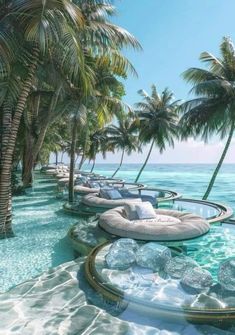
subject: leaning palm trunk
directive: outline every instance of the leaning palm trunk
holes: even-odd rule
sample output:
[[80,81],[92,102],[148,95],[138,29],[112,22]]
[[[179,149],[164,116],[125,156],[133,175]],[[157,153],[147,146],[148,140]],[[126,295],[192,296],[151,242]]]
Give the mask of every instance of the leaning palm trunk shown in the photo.
[[137,183],[142,173],[142,172],[144,169],[148,161],[152,151],[154,144],[155,141],[153,140],[151,144],[150,149],[147,156],[145,161],[138,174],[135,180],[135,183]]
[[[49,108],[47,116],[43,121],[38,137],[36,138],[31,135],[32,137],[32,147],[30,151],[29,151],[24,159],[23,164],[24,167],[25,165],[25,173],[22,174],[22,180],[24,187],[31,187],[33,182],[33,170],[35,167],[37,163],[38,156],[44,141],[48,128],[51,122],[53,122],[53,115],[55,119],[56,116],[58,116],[53,114],[58,101],[59,95],[61,90],[60,86],[55,92],[52,97]],[[37,117],[35,122],[31,124],[31,129],[29,129],[29,132],[33,133],[32,129],[34,128],[35,124],[36,121],[37,123]],[[40,99],[37,106],[38,110],[39,109],[40,103]],[[38,111],[37,109],[37,113],[38,115]]]
[[23,186],[26,188],[27,187],[31,187],[33,182],[33,176],[32,172],[34,165],[32,149],[33,151],[33,138],[30,132],[26,130],[25,141],[25,143],[23,155],[22,177]]
[[228,150],[231,143],[232,138],[233,136],[235,123],[233,122],[231,126],[231,127],[227,141],[220,159],[212,176],[206,191],[202,199],[205,200],[207,199],[212,189],[215,182],[217,176],[222,165]]
[[112,178],[115,176],[120,169],[123,163],[124,154],[125,150],[123,149],[120,163],[118,167],[114,173],[113,172]]
[[92,169],[91,167],[90,173],[92,173],[95,167],[96,161],[96,157],[95,159],[94,157],[93,162]]
[[28,96],[30,92],[38,63],[39,57],[39,51],[37,47],[34,47],[32,51],[32,57],[29,66],[28,75],[22,87],[23,87],[21,92],[16,106],[14,116],[11,125],[11,131],[9,136],[8,145],[6,150],[1,157],[2,161],[2,165],[0,173],[0,238],[8,237],[9,236],[13,236],[13,233],[11,223],[11,170],[16,140],[21,118],[23,113]]
[[73,125],[72,134],[71,150],[70,157],[70,164],[69,183],[69,203],[73,203],[74,201],[74,177],[75,159],[75,153],[77,137],[77,121],[75,116]]

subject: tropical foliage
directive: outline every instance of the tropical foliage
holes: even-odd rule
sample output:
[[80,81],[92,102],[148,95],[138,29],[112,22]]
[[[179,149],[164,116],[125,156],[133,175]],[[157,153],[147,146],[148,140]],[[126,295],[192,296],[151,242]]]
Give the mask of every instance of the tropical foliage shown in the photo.
[[233,136],[235,124],[235,47],[229,38],[223,38],[220,48],[221,57],[217,57],[207,52],[203,52],[199,59],[208,66],[208,69],[196,68],[191,68],[184,72],[184,76],[185,80],[193,84],[192,92],[197,96],[181,105],[183,113],[181,120],[181,125],[183,137],[194,136],[194,137],[201,136],[206,142],[212,135],[218,135],[222,139],[228,137],[220,159],[212,176],[206,191],[203,197],[204,200],[208,198],[225,157],[231,142]]
[[140,90],[139,93],[143,100],[136,104],[136,114],[138,118],[139,128],[139,137],[142,144],[150,143],[150,148],[145,161],[140,170],[135,180],[136,183],[139,179],[148,161],[152,151],[154,145],[158,147],[160,154],[166,149],[166,146],[174,146],[174,140],[178,135],[178,101],[174,101],[173,97],[173,93],[166,88],[161,94],[158,93],[155,84],[152,87],[151,95],[144,91],[145,90]]
[[[192,92],[195,97],[179,106],[179,102],[174,100],[173,93],[166,88],[160,94],[153,84],[150,95],[143,90],[138,91],[142,99],[136,106],[134,111],[123,102],[125,91],[124,82],[128,75],[137,75],[132,63],[123,55],[123,48],[130,47],[136,50],[142,49],[137,40],[126,30],[112,23],[116,8],[107,0],[49,0],[45,1],[19,0],[0,0],[0,231],[0,237],[13,237],[12,224],[11,194],[17,189],[16,169],[22,165],[22,186],[31,187],[33,183],[33,171],[36,166],[49,163],[51,152],[55,153],[57,164],[61,153],[67,153],[70,158],[69,201],[74,202],[74,182],[75,162],[79,159],[78,168],[81,170],[86,159],[93,162],[91,172],[94,168],[97,154],[101,153],[105,157],[107,152],[121,151],[121,162],[112,175],[117,174],[123,164],[125,152],[128,156],[134,151],[141,151],[144,145],[150,145],[146,159],[136,178],[137,183],[149,159],[155,145],[161,154],[168,146],[174,146],[174,139],[200,136],[206,141],[214,135],[227,139],[224,150],[205,193],[204,200],[209,195],[233,137],[235,124],[235,49],[230,39],[224,38],[220,46],[221,58],[206,52],[202,53],[200,59],[207,65],[209,69],[191,68],[184,73],[184,78],[193,85]],[[183,116],[179,124],[179,109]]]
[[[139,50],[140,46],[134,37],[123,29],[111,23],[108,19],[116,12],[112,5],[102,0],[75,1],[65,0],[32,1],[28,0],[9,0],[0,2],[0,81],[1,138],[0,155],[1,159],[0,170],[0,230],[1,236],[12,236],[11,217],[11,171],[16,143],[20,128],[24,129],[23,133],[25,138],[23,178],[26,187],[32,184],[31,170],[37,161],[48,129],[58,116],[71,112],[71,118],[76,118],[82,106],[88,110],[87,103],[95,96],[99,100],[103,99],[102,110],[104,119],[108,116],[110,106],[118,104],[116,96],[106,93],[107,85],[107,78],[113,81],[109,85],[115,84],[116,76],[125,77],[128,71],[134,72],[132,65],[120,52],[123,47],[130,46]],[[98,73],[94,70],[101,67],[106,74]]]
[[108,139],[109,147],[110,151],[121,150],[121,158],[120,163],[118,167],[113,174],[112,177],[114,177],[120,169],[123,163],[124,156],[125,152],[129,155],[134,151],[141,151],[141,147],[139,142],[138,129],[136,124],[136,120],[130,114],[126,114],[122,113],[117,116],[117,124],[113,124],[107,127]]

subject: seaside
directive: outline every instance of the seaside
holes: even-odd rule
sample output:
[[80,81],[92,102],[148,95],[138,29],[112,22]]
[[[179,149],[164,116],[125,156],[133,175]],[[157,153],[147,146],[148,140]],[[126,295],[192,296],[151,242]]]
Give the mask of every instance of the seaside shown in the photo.
[[[216,165],[210,164],[148,164],[145,169],[139,181],[141,183],[156,187],[174,190],[182,194],[184,198],[192,198],[201,199],[204,193],[214,169]],[[224,203],[230,206],[235,210],[235,164],[224,164],[216,180],[215,184],[208,200],[210,200]],[[122,168],[116,176],[124,179],[133,182],[140,168],[141,164],[123,164]],[[95,168],[94,172],[111,176],[118,164],[97,164]],[[84,164],[84,169],[88,169],[88,166]]]

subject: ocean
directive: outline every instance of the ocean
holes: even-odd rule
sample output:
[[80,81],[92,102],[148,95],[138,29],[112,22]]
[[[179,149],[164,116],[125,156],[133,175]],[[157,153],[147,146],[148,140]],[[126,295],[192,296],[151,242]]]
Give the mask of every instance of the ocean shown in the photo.
[[[158,188],[168,189],[176,191],[182,194],[184,198],[190,198],[201,199],[206,189],[215,168],[215,164],[148,164],[140,177],[139,182],[150,186],[154,186]],[[218,175],[212,191],[208,199],[208,200],[220,202],[231,206],[235,211],[235,164],[224,164],[221,169]],[[122,168],[118,172],[115,177],[119,177],[129,181],[133,182],[142,164],[123,164]],[[106,175],[111,176],[119,164],[96,164],[94,172]],[[84,164],[84,169],[89,170],[90,166]]]

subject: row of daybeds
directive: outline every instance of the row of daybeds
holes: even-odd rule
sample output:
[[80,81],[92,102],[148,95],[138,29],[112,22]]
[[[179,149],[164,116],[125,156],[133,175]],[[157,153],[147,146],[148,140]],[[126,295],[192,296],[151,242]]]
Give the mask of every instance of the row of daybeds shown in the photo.
[[[218,283],[214,283],[214,279],[210,272],[187,254],[187,242],[194,241],[193,247],[198,253],[201,246],[199,238],[211,231],[211,223],[224,221],[233,215],[232,210],[228,207],[210,202],[205,202],[193,200],[182,200],[182,204],[196,204],[199,209],[196,213],[186,211],[183,206],[178,210],[161,208],[165,203],[181,201],[179,194],[175,192],[150,188],[140,184],[127,183],[123,181],[81,171],[76,171],[74,189],[77,196],[75,204],[66,204],[65,208],[75,213],[92,215],[84,222],[80,221],[76,226],[71,228],[69,235],[71,242],[79,254],[86,255],[90,253],[85,263],[85,272],[87,280],[96,291],[107,299],[118,303],[122,302],[141,312],[156,313],[157,317],[161,316],[178,320],[188,320],[192,322],[209,322],[222,324],[232,322],[235,318],[235,306],[230,298],[229,288],[234,287],[233,264],[235,260],[222,260],[218,273]],[[66,198],[69,178],[68,167],[56,167],[43,171],[48,175],[52,176],[57,179],[58,190]],[[203,206],[209,209],[209,215],[203,215]]]

